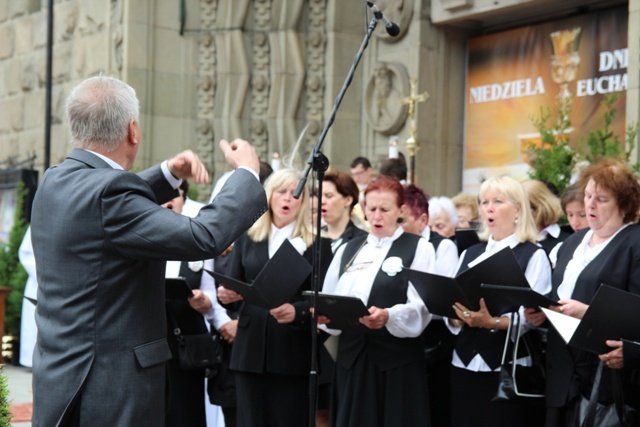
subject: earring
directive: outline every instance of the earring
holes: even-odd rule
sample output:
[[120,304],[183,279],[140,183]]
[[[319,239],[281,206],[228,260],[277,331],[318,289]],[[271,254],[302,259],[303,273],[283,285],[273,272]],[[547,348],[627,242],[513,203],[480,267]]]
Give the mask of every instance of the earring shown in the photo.
[[517,226],[518,222],[518,217],[516,217],[514,222]]

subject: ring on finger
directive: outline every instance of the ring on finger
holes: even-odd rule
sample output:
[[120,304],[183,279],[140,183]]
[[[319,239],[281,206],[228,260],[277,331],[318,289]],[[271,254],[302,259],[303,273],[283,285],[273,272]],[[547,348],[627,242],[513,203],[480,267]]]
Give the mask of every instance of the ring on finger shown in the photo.
[[468,311],[464,311],[463,314],[464,317],[470,317],[470,312]]

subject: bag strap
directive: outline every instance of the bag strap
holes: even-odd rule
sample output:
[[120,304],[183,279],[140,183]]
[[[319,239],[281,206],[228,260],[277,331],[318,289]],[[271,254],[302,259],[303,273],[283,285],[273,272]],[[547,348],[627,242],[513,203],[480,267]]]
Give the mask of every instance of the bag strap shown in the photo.
[[[513,380],[513,384],[516,395],[524,397],[537,398],[544,397],[544,394],[535,394],[518,391],[517,378],[517,357],[519,344],[522,337],[522,331],[523,325],[520,318],[520,314],[518,311],[511,313],[509,326],[503,354],[503,360],[502,364],[504,365],[504,360],[508,344],[511,338],[511,330],[513,329],[516,334],[513,346],[512,355],[511,375]],[[531,349],[528,348],[525,343],[530,357],[532,358],[532,367],[534,364],[533,356],[531,356]]]
[[595,420],[596,412],[598,401],[598,397],[599,391],[603,368],[603,363],[601,360],[597,369],[592,388],[587,408],[587,412],[584,421],[583,419],[582,427],[591,426],[595,425]]
[[[505,341],[502,358],[501,363],[501,365],[504,365],[505,363],[507,351],[511,336],[511,333],[513,321],[513,314],[512,314],[509,322],[506,336]],[[511,359],[514,360],[516,359]]]
[[[514,312],[511,315],[510,325],[513,321],[514,315],[515,315],[516,322],[514,327],[516,331],[515,345],[513,345],[512,358],[512,374],[514,381],[514,387],[516,382],[516,363],[518,350],[519,340],[520,342],[521,325],[519,312]],[[507,337],[510,339],[510,336]]]
[[[598,397],[601,380],[603,369],[603,362],[600,361],[597,369],[592,388],[585,418],[582,424],[583,427],[595,425],[596,411],[598,403]],[[624,402],[624,398],[622,386],[620,379],[620,373],[616,370],[612,370],[612,384],[616,413],[621,425],[625,426]]]
[[624,408],[625,404],[624,399],[624,394],[622,385],[621,378],[620,370],[616,369],[611,370],[612,380],[612,384],[614,400],[618,417],[620,421],[621,425],[625,426],[625,415]]

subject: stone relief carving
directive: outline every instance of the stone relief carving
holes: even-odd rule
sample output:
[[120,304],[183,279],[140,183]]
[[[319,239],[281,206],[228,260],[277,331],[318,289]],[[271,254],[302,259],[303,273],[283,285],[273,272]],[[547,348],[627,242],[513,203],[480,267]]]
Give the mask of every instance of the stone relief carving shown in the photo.
[[382,23],[379,23],[374,32],[375,36],[387,42],[395,42],[401,39],[408,30],[411,20],[413,9],[413,1],[397,0],[378,0],[374,2],[378,8],[383,12],[386,17],[398,25],[400,29],[398,36],[392,37],[388,35]]
[[270,85],[269,67],[270,61],[270,50],[269,39],[267,35],[270,23],[271,3],[266,0],[257,0],[254,4],[254,28],[256,32],[253,38],[252,74],[251,111],[251,141],[254,145],[261,159],[267,162],[270,157],[268,145],[269,134],[266,122],[269,97]]
[[110,62],[111,73],[116,76],[122,77],[123,63],[123,35],[124,31],[123,26],[123,0],[111,0],[110,9],[110,25],[111,29],[110,42],[111,55]]
[[271,84],[269,98],[267,127],[269,132],[269,140],[280,144],[279,151],[289,154],[287,151],[293,146],[298,138],[297,119],[300,106],[303,101],[305,77],[305,73],[302,38],[300,32],[293,27],[294,23],[299,22],[302,11],[302,3],[298,0],[273,0],[272,5],[272,16],[270,34],[269,32]]
[[325,34],[326,14],[326,8],[324,0],[310,0],[309,5],[308,38],[306,48],[307,67],[306,92],[306,119],[309,124],[306,136],[307,143],[302,145],[308,149],[303,154],[307,157],[319,135],[322,129],[323,121],[325,78],[325,62],[326,40]]
[[35,55],[25,55],[21,61],[21,89],[24,91],[29,91],[33,90],[37,87],[38,81],[36,70]]
[[406,121],[408,110],[408,105],[401,105],[401,99],[409,94],[410,87],[408,73],[404,65],[397,63],[389,63],[381,62],[376,65],[373,73],[368,82],[365,94],[366,109],[365,107],[367,119],[372,128],[381,133],[387,135],[391,135],[400,129]]
[[233,2],[219,0],[216,15],[215,31],[213,32],[217,58],[215,68],[217,89],[214,99],[214,128],[219,137],[227,139],[247,135],[247,126],[243,126],[247,120],[243,113],[248,100],[251,70],[249,61],[248,46],[245,39],[246,32],[244,26],[250,3],[248,0],[237,0]]
[[67,15],[63,17],[62,27],[60,33],[60,40],[64,41],[72,39],[77,25],[78,19],[78,12],[76,6],[72,5],[68,11]]
[[[215,135],[213,131],[213,107],[217,81],[215,72],[216,60],[216,46],[212,35],[207,32],[200,35],[198,41],[198,71],[199,69],[197,92],[197,151],[203,162],[214,175],[215,171],[215,160],[214,156],[215,144]],[[203,29],[213,30],[215,25],[217,6],[217,1],[211,0],[201,0],[200,7],[201,25]],[[210,190],[204,186],[198,186],[201,195]]]

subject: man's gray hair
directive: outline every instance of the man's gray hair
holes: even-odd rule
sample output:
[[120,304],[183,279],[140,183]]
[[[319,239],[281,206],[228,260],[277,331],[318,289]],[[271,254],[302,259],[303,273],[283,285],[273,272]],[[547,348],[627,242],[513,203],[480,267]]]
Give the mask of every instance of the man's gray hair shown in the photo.
[[103,76],[96,76],[85,80],[74,88],[67,99],[66,109],[71,131],[71,145],[76,148],[95,150],[99,149],[108,152],[116,150],[127,134],[129,121],[139,119],[139,103],[134,89],[122,81],[114,78]]

